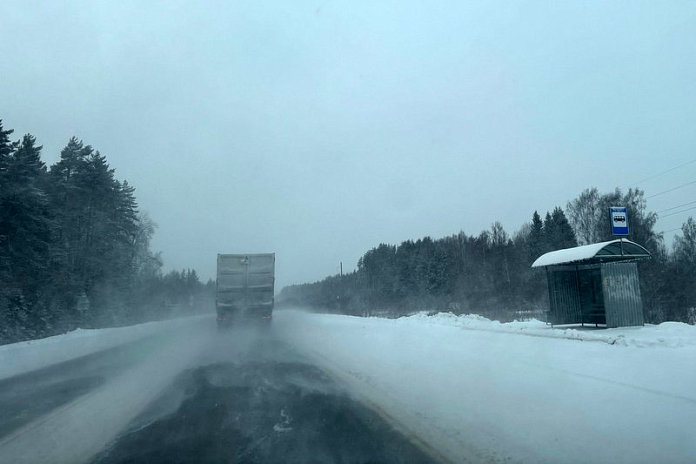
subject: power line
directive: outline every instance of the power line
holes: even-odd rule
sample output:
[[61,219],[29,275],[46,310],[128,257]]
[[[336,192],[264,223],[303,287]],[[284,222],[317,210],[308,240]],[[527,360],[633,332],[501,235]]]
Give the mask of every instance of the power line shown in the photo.
[[681,211],[679,211],[662,216],[660,216],[660,219],[679,214],[692,210],[696,209],[696,205],[695,207],[688,208]]
[[689,185],[696,184],[696,180],[691,182],[687,183],[655,194],[646,197],[646,199],[652,198],[663,194],[666,193],[682,188]]
[[678,228],[676,228],[664,231],[658,232],[658,233],[662,234],[671,232],[683,230],[682,229],[681,227]]
[[665,209],[666,210],[658,211],[657,214],[658,214],[669,211],[685,206],[690,205],[696,203],[696,201],[691,201],[693,202],[690,202],[680,205]]
[[651,176],[632,184],[631,185],[635,186],[639,184],[655,178],[665,174],[673,171],[689,164],[696,162],[696,158],[692,160],[688,161],[678,166],[671,168],[667,170]]

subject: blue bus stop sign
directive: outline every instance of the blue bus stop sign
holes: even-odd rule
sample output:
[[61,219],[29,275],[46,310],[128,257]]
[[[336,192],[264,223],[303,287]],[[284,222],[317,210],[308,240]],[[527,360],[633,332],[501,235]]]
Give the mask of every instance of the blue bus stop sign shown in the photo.
[[610,218],[612,230],[612,235],[626,236],[629,235],[629,228],[627,211],[627,207],[610,207]]

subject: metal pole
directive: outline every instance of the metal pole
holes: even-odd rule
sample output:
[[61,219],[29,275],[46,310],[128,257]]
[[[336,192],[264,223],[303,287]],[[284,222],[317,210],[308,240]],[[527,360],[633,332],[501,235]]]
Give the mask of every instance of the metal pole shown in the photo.
[[581,326],[584,327],[584,314],[582,302],[582,295],[580,282],[579,277],[578,265],[576,263],[575,268],[575,277],[577,289],[577,293],[576,295],[577,301],[580,311],[581,322]]
[[245,277],[244,300],[244,309],[245,313],[248,310],[249,302],[249,257],[245,256],[244,260],[245,272]]
[[550,279],[551,274],[550,274],[548,266],[544,267],[546,274],[547,289],[549,294],[549,309],[547,313],[547,324],[549,319],[551,319],[551,327],[553,328],[554,323],[553,323],[555,315],[557,311],[552,314],[553,309],[555,306],[555,286],[553,289]]

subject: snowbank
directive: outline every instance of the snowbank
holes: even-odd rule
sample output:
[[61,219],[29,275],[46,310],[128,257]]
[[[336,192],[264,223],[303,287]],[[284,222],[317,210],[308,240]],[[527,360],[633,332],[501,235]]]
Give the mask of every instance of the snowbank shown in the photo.
[[141,324],[133,326],[103,329],[86,330],[80,329],[64,334],[41,339],[0,346],[0,379],[10,377],[76,358],[138,340],[178,327],[190,324],[192,319],[211,318],[211,315],[196,316]]
[[459,316],[449,313],[440,313],[430,316],[423,313],[396,320],[409,325],[413,321],[425,325],[440,325],[457,327],[465,329],[512,333],[553,338],[561,338],[585,341],[596,341],[615,345],[645,347],[653,347],[657,346],[677,348],[687,346],[696,346],[696,326],[675,322],[667,322],[657,325],[648,325],[641,327],[629,327],[609,329],[596,329],[591,324],[584,327],[575,325],[571,328],[560,326],[553,327],[540,320],[518,321],[503,323],[493,321],[478,315],[463,315]]
[[[354,394],[452,461],[591,462],[696,462],[696,366],[696,333],[693,327],[671,323],[639,328],[592,331],[553,329],[538,321],[499,324],[476,316],[420,315],[394,320],[303,313],[298,311],[277,311],[273,331],[345,384]],[[601,341],[605,343],[581,343],[577,340]]]

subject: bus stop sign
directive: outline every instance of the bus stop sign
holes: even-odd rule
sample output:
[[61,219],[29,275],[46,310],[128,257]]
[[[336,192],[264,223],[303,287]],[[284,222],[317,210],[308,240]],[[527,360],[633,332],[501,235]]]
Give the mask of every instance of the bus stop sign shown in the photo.
[[612,235],[625,236],[629,235],[629,227],[628,222],[627,207],[610,207],[610,218],[612,230]]

